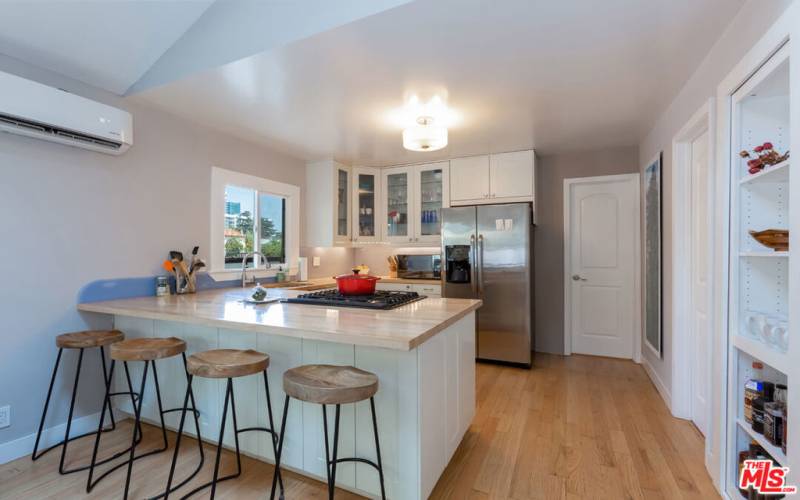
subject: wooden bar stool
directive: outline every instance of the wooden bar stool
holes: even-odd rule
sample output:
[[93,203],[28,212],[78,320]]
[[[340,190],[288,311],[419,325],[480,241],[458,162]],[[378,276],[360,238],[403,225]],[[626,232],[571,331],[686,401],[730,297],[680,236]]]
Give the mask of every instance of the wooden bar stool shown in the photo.
[[[378,471],[381,489],[381,498],[386,499],[374,400],[379,384],[377,376],[369,372],[350,366],[316,365],[304,365],[285,371],[283,378],[283,387],[286,395],[282,419],[281,434],[275,468],[279,468],[284,436],[286,432],[286,423],[290,397],[304,402],[322,404],[329,500],[334,498],[336,471],[337,464],[343,462],[358,462],[370,465]],[[353,457],[337,458],[340,411],[341,404],[354,403],[369,399],[370,403],[377,458],[377,463],[367,459]],[[327,414],[326,405],[335,405],[335,419],[332,458],[329,451]],[[274,477],[270,499],[274,499],[275,489],[275,482]]]
[[[33,462],[54,448],[61,447],[61,455],[59,465],[59,473],[63,475],[81,471],[88,469],[89,465],[79,467],[67,470],[64,466],[67,449],[67,444],[71,441],[95,434],[94,431],[70,437],[70,432],[80,377],[84,350],[91,348],[99,348],[104,380],[107,384],[109,377],[106,366],[105,355],[105,346],[124,340],[123,332],[116,330],[99,330],[95,331],[85,331],[61,334],[56,337],[56,345],[58,349],[58,354],[53,370],[31,458]],[[78,359],[73,386],[64,439],[60,442],[39,453],[38,450],[58,370],[64,349],[79,350]],[[115,421],[113,411],[110,415],[111,424],[110,428],[102,428],[103,420],[101,417],[99,432],[107,432],[115,429]],[[128,393],[114,393],[106,395],[107,400],[109,397]],[[128,451],[124,450],[111,459]],[[130,378],[128,382],[130,389]]]
[[[195,376],[206,378],[227,379],[226,391],[215,461],[213,479],[197,487],[182,497],[184,499],[210,486],[211,488],[210,499],[215,497],[216,487],[219,482],[239,477],[242,470],[238,435],[243,432],[258,431],[270,433],[272,442],[274,455],[278,456],[277,442],[279,437],[274,425],[267,371],[270,359],[268,355],[254,350],[218,349],[191,354],[188,359],[187,369],[189,376],[186,394],[167,485],[163,496],[166,500],[170,494],[187,481],[185,479],[179,486],[171,487],[174,475],[185,418],[186,406],[191,393],[192,381]],[[266,396],[269,428],[258,427],[238,428],[233,385],[233,379],[263,373]],[[237,472],[219,479],[219,470],[229,401],[232,411],[237,467]],[[283,483],[279,470],[276,465],[275,477],[280,483],[281,491],[283,496]]]
[[[112,344],[110,351],[111,363],[109,376],[106,381],[106,396],[101,413],[101,424],[104,418],[106,407],[110,407],[109,398],[114,369],[116,361],[122,361],[128,378],[128,362],[143,361],[144,367],[139,391],[135,396],[133,408],[134,412],[134,429],[131,445],[127,450],[128,459],[110,468],[92,481],[95,467],[110,460],[96,461],[100,442],[100,431],[96,436],[87,482],[86,490],[88,494],[100,480],[121,467],[127,465],[127,474],[124,491],[124,499],[128,497],[134,461],[164,451],[168,448],[168,443],[164,415],[171,412],[180,411],[185,415],[187,400],[182,407],[164,410],[161,399],[160,387],[156,367],[156,360],[182,355],[187,384],[191,379],[186,369],[187,359],[185,354],[186,344],[182,339],[171,337],[169,338],[140,338],[125,340]],[[152,369],[163,441],[163,447],[135,456],[135,448],[142,437],[137,438],[137,434],[141,435],[141,414],[149,366]],[[200,431],[199,416],[189,382],[186,395],[191,400],[197,434],[200,457],[200,463],[197,468],[181,485],[187,482],[198,473],[203,464],[204,456]]]

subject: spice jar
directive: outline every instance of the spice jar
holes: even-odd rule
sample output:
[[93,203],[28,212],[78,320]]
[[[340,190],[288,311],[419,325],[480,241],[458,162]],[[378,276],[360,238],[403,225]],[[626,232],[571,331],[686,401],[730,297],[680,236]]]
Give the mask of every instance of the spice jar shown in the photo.
[[170,291],[168,278],[164,276],[158,276],[156,279],[156,296],[165,296],[170,295]]

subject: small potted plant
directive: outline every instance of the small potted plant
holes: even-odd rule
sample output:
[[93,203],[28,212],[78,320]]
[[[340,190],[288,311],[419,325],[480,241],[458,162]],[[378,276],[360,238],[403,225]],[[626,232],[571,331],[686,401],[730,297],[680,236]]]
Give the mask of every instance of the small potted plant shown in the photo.
[[789,158],[789,151],[781,155],[774,148],[772,142],[766,142],[761,145],[757,146],[753,149],[752,153],[746,150],[740,151],[740,157],[748,159],[747,163],[749,175],[755,174],[761,171],[766,167],[781,163]]

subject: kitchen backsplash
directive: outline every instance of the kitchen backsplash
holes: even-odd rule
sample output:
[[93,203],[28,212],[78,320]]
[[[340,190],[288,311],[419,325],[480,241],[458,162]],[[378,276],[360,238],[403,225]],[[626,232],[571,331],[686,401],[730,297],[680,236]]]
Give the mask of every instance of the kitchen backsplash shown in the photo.
[[391,255],[403,254],[412,255],[427,255],[440,253],[440,247],[415,247],[401,248],[384,245],[371,245],[369,246],[359,247],[354,249],[354,264],[358,265],[362,264],[367,265],[370,269],[370,273],[374,275],[385,276],[389,274],[389,268],[387,258]]
[[[354,266],[354,249],[337,247],[330,248],[326,247],[300,247],[300,257],[308,257],[308,268],[309,278],[327,278],[347,272]],[[320,257],[320,266],[316,267],[313,266],[313,258],[316,256]]]

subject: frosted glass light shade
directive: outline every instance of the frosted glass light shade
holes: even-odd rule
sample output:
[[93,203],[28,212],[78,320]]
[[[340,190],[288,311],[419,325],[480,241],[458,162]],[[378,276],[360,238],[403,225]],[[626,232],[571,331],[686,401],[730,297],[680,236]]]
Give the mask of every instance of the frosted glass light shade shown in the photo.
[[448,145],[448,130],[444,127],[437,126],[429,124],[419,124],[403,130],[403,145],[405,149],[423,152],[440,150]]

